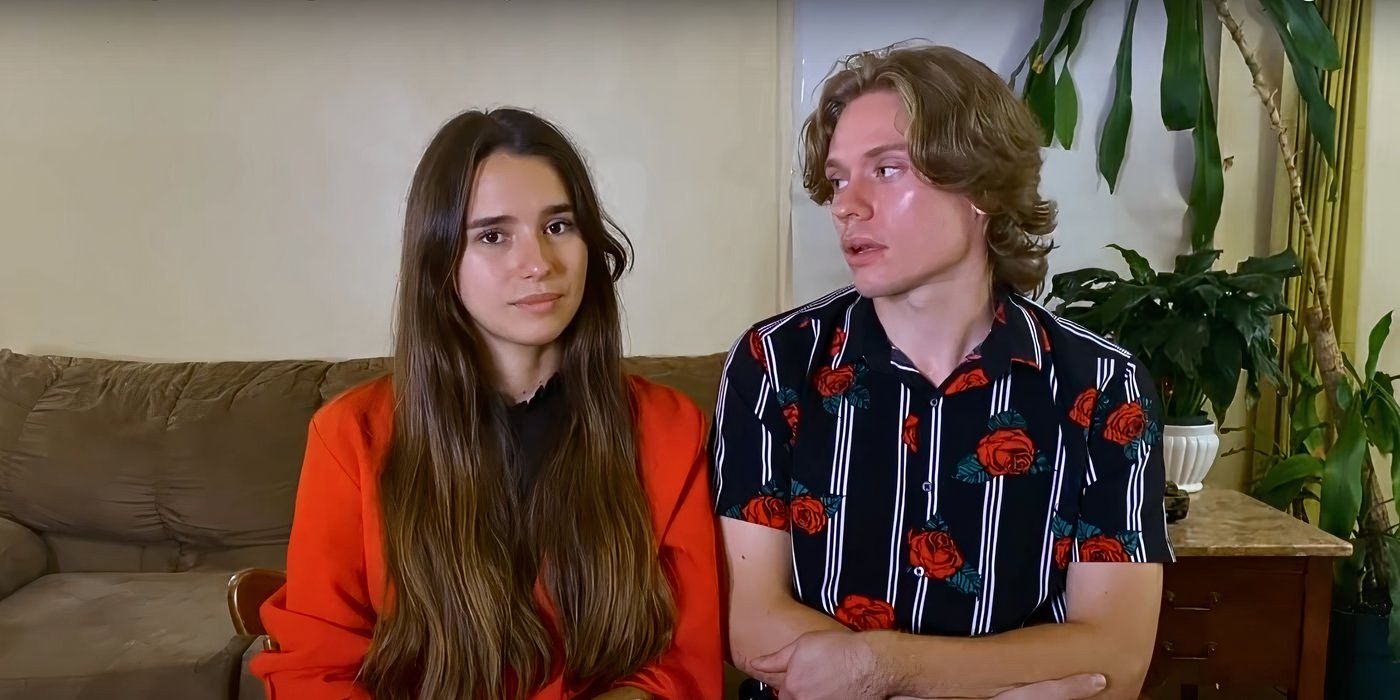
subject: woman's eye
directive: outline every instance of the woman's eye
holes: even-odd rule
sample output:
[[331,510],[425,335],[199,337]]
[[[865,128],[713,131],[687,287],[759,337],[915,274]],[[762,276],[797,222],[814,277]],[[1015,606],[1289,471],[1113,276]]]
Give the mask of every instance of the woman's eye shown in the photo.
[[479,234],[477,240],[483,243],[494,245],[500,243],[502,239],[502,235],[500,231],[493,230],[489,230]]
[[829,177],[828,181],[834,190],[839,190],[843,189],[846,183],[845,179],[833,177]]
[[876,169],[877,176],[884,178],[892,177],[901,169],[897,166],[881,166]]
[[557,220],[549,223],[546,227],[546,232],[552,235],[561,235],[573,230],[573,222],[566,220]]

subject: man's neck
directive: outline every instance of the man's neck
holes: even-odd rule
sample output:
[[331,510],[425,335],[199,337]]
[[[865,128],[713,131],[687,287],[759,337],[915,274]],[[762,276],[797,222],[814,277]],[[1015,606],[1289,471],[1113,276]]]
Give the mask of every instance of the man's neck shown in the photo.
[[530,399],[560,368],[562,352],[556,344],[540,347],[529,347],[504,344],[497,344],[489,348],[493,382],[497,389],[505,395],[511,403],[518,403]]
[[931,282],[900,295],[873,299],[875,311],[892,344],[905,354],[931,383],[938,387],[986,337],[992,325],[993,303],[990,278],[985,273]]

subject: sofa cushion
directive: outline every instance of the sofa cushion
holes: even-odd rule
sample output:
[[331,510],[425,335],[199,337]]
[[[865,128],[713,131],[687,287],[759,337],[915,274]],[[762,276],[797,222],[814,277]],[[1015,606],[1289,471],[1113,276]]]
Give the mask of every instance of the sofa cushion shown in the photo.
[[309,417],[322,403],[347,388],[384,372],[385,360],[186,363],[147,363],[75,358],[26,356],[0,350],[0,513],[46,536],[55,546],[58,571],[174,571],[198,566],[203,554],[238,548],[262,548],[286,544]]
[[55,574],[41,577],[0,602],[0,698],[32,699],[146,697],[177,698],[228,698],[234,689],[248,637],[235,637],[224,600],[228,573],[133,574],[129,573]]

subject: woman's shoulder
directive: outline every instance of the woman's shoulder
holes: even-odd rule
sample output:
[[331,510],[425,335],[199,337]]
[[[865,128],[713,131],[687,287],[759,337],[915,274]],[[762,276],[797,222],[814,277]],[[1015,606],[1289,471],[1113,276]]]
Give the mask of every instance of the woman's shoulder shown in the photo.
[[312,429],[324,440],[330,443],[373,445],[386,442],[393,425],[393,386],[389,376],[385,375],[357,385],[336,396],[318,409],[312,419]]
[[663,431],[677,438],[693,435],[698,439],[703,437],[705,425],[704,415],[692,399],[682,392],[672,387],[657,383],[638,375],[627,375],[638,417],[638,429],[644,431]]

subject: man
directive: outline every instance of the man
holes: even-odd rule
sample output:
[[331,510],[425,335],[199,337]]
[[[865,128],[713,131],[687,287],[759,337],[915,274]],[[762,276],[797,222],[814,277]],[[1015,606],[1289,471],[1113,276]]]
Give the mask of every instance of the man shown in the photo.
[[[1173,559],[1166,535],[1157,401],[1150,376],[1127,352],[1073,324],[1056,318],[1025,297],[1043,283],[1055,208],[1039,196],[1040,136],[1032,116],[991,69],[952,48],[924,46],[853,55],[829,80],[803,130],[803,181],[813,200],[829,207],[855,285],[753,326],[730,352],[721,386],[712,441],[717,504],[729,573],[729,642],[734,664],[795,700],[892,697],[1137,697],[1150,660],[1160,595],[1162,562]],[[748,697],[765,697],[767,689],[750,682]]]

